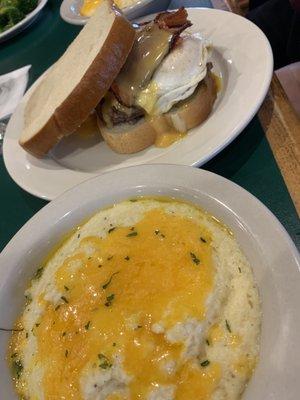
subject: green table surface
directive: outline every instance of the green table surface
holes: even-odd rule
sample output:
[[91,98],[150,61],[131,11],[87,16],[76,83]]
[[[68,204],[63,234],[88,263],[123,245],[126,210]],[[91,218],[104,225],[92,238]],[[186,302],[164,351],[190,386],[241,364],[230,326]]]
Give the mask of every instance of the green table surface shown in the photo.
[[[300,222],[293,204],[273,155],[257,117],[255,117],[237,139],[216,157],[202,167],[230,179],[250,192],[260,200],[274,213],[284,226],[296,244],[300,249]],[[56,0],[50,0],[40,15],[37,21],[28,29],[6,42],[0,44],[0,75],[28,64],[32,65],[29,84],[33,83],[64,51],[75,35],[79,32],[80,28],[66,23],[60,18],[59,13],[60,2]],[[5,168],[2,157],[0,157],[0,186],[1,190],[0,225],[0,251],[26,221],[47,203],[27,193],[17,186],[9,176]]]

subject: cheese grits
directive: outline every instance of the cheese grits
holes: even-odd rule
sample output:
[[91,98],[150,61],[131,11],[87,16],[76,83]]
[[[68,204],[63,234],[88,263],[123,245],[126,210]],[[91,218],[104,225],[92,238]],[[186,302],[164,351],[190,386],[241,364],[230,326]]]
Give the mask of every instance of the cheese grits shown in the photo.
[[9,358],[17,391],[21,399],[29,400],[119,400],[123,399],[170,400],[234,400],[240,398],[255,367],[258,359],[261,316],[260,303],[251,268],[230,231],[212,216],[192,205],[170,199],[140,198],[122,202],[108,209],[102,210],[77,229],[48,260],[38,268],[26,293],[26,307],[18,321],[10,343]]

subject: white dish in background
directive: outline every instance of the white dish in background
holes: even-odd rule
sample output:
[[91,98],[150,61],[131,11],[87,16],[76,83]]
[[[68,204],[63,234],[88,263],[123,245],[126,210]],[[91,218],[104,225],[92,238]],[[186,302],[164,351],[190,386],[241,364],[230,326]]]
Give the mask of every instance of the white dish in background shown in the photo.
[[[172,165],[145,165],[110,172],[85,182],[60,196],[37,213],[16,235],[5,248],[0,256],[0,327],[11,327],[24,306],[24,291],[30,279],[44,258],[67,233],[98,210],[125,199],[140,195],[168,196],[194,203],[205,209],[223,222],[231,229],[253,268],[255,279],[258,285],[262,302],[263,318],[260,360],[242,400],[294,400],[299,397],[300,389],[299,371],[300,367],[300,350],[298,345],[300,326],[300,258],[294,245],[285,230],[271,212],[253,196],[237,185],[221,177],[209,172],[188,167]],[[1,398],[8,400],[16,400],[8,367],[5,357],[10,333],[0,331],[0,376]]]
[[[138,18],[142,16],[158,12],[164,10],[166,10],[171,0],[138,0],[137,3],[129,7],[124,8],[122,11],[127,18],[131,20]],[[60,14],[62,19],[71,24],[79,25],[83,25],[87,22],[89,18],[81,15],[80,12],[83,2],[83,0],[63,0],[60,9]]]
[[32,24],[35,20],[40,12],[44,7],[46,4],[48,0],[39,0],[38,5],[33,11],[25,16],[26,17],[9,29],[1,33],[0,34],[0,43],[16,35]]
[[199,31],[213,43],[214,47],[211,58],[214,65],[214,71],[222,76],[223,86],[211,114],[205,122],[189,132],[184,139],[164,149],[152,147],[136,154],[122,155],[113,152],[98,135],[90,140],[78,140],[77,135],[71,135],[63,140],[46,158],[38,159],[25,152],[17,143],[22,130],[24,108],[31,91],[29,90],[13,115],[7,127],[3,148],[5,165],[11,177],[20,187],[38,197],[51,200],[66,190],[87,179],[107,171],[129,166],[150,163],[172,163],[195,166],[201,165],[212,158],[232,141],[244,128],[256,113],[266,94],[272,77],[273,61],[270,45],[263,33],[253,24],[244,18],[228,12],[210,9],[200,9],[188,9],[189,17],[193,23],[193,30]]

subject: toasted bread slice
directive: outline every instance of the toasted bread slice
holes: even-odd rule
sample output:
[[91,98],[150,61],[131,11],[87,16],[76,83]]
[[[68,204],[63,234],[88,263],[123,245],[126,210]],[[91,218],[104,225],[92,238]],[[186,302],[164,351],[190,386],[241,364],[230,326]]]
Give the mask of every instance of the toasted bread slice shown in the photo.
[[36,156],[43,156],[64,136],[74,132],[88,116],[105,94],[123,66],[135,40],[135,32],[131,25],[114,6],[112,6],[109,0],[104,0],[85,26],[60,59],[55,63],[32,93],[26,105],[24,119],[24,128],[19,143],[26,150]]
[[179,103],[175,106],[167,113],[150,119],[143,118],[134,124],[127,123],[118,125],[113,128],[107,128],[101,119],[98,116],[98,126],[104,139],[111,148],[116,152],[126,154],[138,152],[154,144],[157,138],[157,135],[165,130],[181,132],[186,132],[202,123],[210,114],[217,96],[217,88],[212,74],[208,72],[204,80],[200,82],[194,94],[187,99]]

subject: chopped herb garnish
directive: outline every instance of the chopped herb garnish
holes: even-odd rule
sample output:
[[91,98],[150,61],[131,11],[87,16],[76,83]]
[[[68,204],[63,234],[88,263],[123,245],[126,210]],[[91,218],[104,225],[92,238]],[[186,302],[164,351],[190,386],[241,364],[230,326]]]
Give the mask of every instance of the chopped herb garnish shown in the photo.
[[137,325],[136,329],[141,329],[142,327],[142,325]]
[[67,300],[65,296],[61,296],[61,298],[65,303],[69,303],[69,301]]
[[91,255],[89,258],[88,256],[88,260],[91,260],[92,259]]
[[55,311],[57,311],[60,307],[60,305],[58,305],[55,307]]
[[130,257],[128,256],[127,255],[124,259],[128,261],[129,259],[130,261]]
[[238,267],[239,272],[241,273],[241,269],[242,268]]
[[79,233],[78,232],[77,238],[80,238],[81,234]]
[[230,325],[228,321],[229,320],[225,320],[227,330],[231,333],[232,332],[231,329]]
[[127,233],[127,237],[132,237],[137,236],[138,233],[135,231],[132,232],[128,234]]
[[17,357],[18,353],[17,354],[16,352],[12,354],[11,357],[12,358],[13,358]]
[[66,332],[63,332],[62,336],[65,337],[66,336]]
[[105,304],[106,308],[107,307],[111,306],[112,302],[114,299],[115,295],[113,294],[112,294],[108,296],[107,295],[106,300],[107,300]]
[[114,348],[116,345],[115,341],[112,345],[113,345]]
[[132,227],[131,226],[130,231],[133,231],[135,228],[136,227]]
[[100,353],[99,355],[98,353],[98,357],[100,361],[99,367],[103,369],[107,369],[112,367],[112,365],[109,360],[105,355]]
[[105,369],[111,368],[112,364],[106,361],[103,361],[99,366],[100,368]]
[[101,268],[103,266],[100,264],[99,263],[98,268]]
[[190,252],[190,256],[191,256],[193,262],[197,265],[201,262],[200,261],[199,259],[194,253]]
[[118,272],[113,273],[110,278],[102,287],[104,289],[106,289],[110,284],[114,276],[118,274],[120,271],[116,271]]
[[165,238],[165,235],[160,232],[161,231],[156,229],[155,231],[154,231],[156,235],[158,235],[163,238]]
[[24,329],[23,328],[19,329],[3,328],[0,328],[0,331],[9,332],[22,332]]
[[207,243],[207,241],[202,237],[200,237],[200,239],[203,243]]
[[68,287],[64,285],[64,289],[67,291],[69,291],[69,287]]
[[137,199],[130,199],[130,202],[137,202]]
[[90,326],[91,321],[87,321],[89,322],[84,326],[86,330],[88,330]]
[[25,296],[25,297],[27,305],[32,301],[32,298],[30,294],[26,295]]
[[38,268],[33,277],[34,280],[36,280],[40,279],[43,273],[44,269],[44,267],[39,267],[41,268]]
[[209,347],[210,345],[210,343],[208,339],[206,339],[206,343]]
[[69,352],[66,348],[65,353],[65,357],[68,357]]
[[108,261],[112,259],[113,257],[114,256],[109,256],[107,259]]
[[30,336],[29,335],[27,331],[25,335],[26,339]]
[[109,234],[115,230],[116,228],[117,227],[113,227],[109,229],[108,232]]
[[22,360],[14,360],[12,364],[12,369],[14,376],[18,379],[19,379],[23,370],[23,365],[21,361]]
[[205,367],[209,365],[210,363],[210,361],[208,360],[206,360],[202,362],[199,364],[203,367]]
[[35,326],[38,327],[40,326],[40,323],[36,323]]

